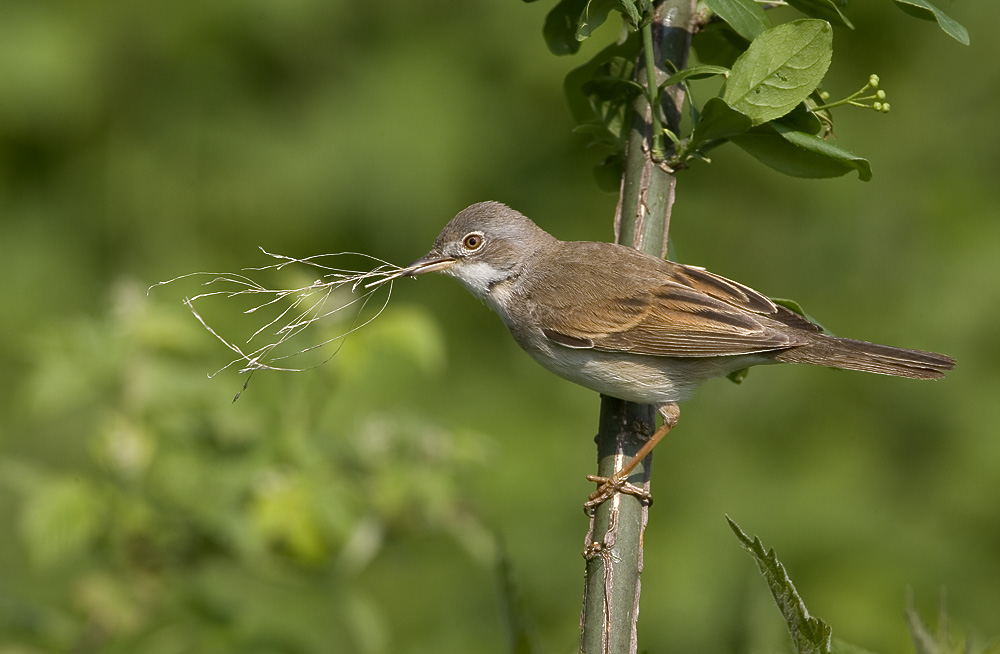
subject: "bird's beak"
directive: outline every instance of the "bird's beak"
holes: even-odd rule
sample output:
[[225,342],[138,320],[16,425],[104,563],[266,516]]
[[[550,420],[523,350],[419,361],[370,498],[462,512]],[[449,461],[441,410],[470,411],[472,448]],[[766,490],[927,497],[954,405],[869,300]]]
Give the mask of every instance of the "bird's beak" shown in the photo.
[[420,275],[426,273],[444,270],[457,263],[456,259],[448,257],[444,257],[437,255],[429,254],[416,260],[406,267],[396,271],[381,279],[366,286],[372,286],[381,284],[388,281],[402,277]]
[[440,271],[449,268],[457,262],[455,258],[427,255],[418,259],[405,268],[393,274],[393,277],[414,276],[430,272]]

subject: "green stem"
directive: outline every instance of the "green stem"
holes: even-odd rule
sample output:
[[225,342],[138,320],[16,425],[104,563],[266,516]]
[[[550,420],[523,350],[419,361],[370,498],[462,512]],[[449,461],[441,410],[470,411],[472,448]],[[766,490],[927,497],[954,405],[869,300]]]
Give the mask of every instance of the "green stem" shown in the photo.
[[[666,255],[669,224],[676,179],[672,171],[663,164],[666,152],[663,141],[663,126],[678,134],[684,90],[683,85],[675,85],[657,94],[657,80],[664,81],[672,71],[655,66],[658,61],[676,71],[686,66],[697,0],[657,0],[651,22],[643,28],[644,53],[636,70],[636,81],[644,81],[655,101],[640,97],[634,106],[626,150],[626,163],[615,221],[616,241],[661,257]],[[633,495],[619,493],[597,507],[592,515],[584,553],[587,560],[584,602],[581,615],[581,651],[587,654],[633,654],[638,650],[636,624],[639,608],[640,575],[643,563],[642,538],[648,516],[648,505]],[[598,444],[598,475],[609,477],[622,467],[650,436],[656,424],[654,407],[602,396]],[[649,490],[650,456],[631,475],[630,482]]]
[[877,89],[877,82],[874,87],[870,81],[863,88],[844,99],[812,108],[813,111],[827,110],[828,109],[849,104],[855,106],[870,108],[870,105],[861,104],[862,102],[879,100],[878,94],[874,94],[869,96],[862,97],[862,94],[868,91]]
[[846,105],[850,105],[865,108],[871,108],[872,105],[864,104],[865,101],[875,101],[879,99],[876,95],[862,97],[858,97],[858,94],[855,94],[839,101],[818,106],[811,109],[814,111],[819,111]]
[[660,95],[656,77],[655,51],[653,46],[652,27],[652,17],[644,21],[641,28],[643,44],[643,54],[645,62],[646,80],[646,97],[650,108],[652,128],[652,137],[651,156],[654,161],[661,162],[665,160],[663,128],[658,108]]

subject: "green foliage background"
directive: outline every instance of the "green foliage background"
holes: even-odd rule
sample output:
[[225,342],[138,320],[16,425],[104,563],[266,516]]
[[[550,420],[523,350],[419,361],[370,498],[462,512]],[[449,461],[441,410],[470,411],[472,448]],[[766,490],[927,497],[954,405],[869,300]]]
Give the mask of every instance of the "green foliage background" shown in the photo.
[[[3,0],[0,11],[0,459],[0,652],[499,652],[520,641],[549,652],[574,651],[582,571],[584,477],[593,467],[598,397],[548,375],[519,351],[497,319],[448,279],[399,283],[389,310],[322,368],[298,374],[258,374],[237,404],[229,401],[243,381],[234,375],[205,377],[229,359],[179,302],[186,290],[146,286],[194,270],[230,270],[266,263],[255,247],[297,256],[354,249],[404,264],[424,252],[442,225],[462,207],[482,199],[505,200],[563,239],[610,239],[615,197],[598,191],[562,97],[562,76],[602,45],[589,40],[574,60],[550,56],[539,32],[547,6],[512,2],[281,2],[61,3]],[[878,72],[894,109],[888,117],[860,110],[837,110],[837,133],[844,145],[873,161],[874,180],[794,181],[767,170],[730,145],[681,176],[672,230],[678,257],[781,297],[793,297],[836,334],[952,353],[959,366],[944,382],[923,383],[791,366],[754,370],[741,386],[715,381],[685,406],[681,426],[657,450],[640,622],[643,648],[664,652],[764,651],[789,647],[767,590],[730,534],[724,512],[776,547],[808,604],[840,637],[879,652],[906,652],[905,589],[930,613],[945,586],[951,615],[986,636],[1000,634],[1000,402],[999,132],[993,126],[1000,90],[1000,5],[957,2],[944,8],[971,28],[972,46],[965,49],[886,2],[857,2],[849,10],[857,31],[837,30],[828,89],[839,98]]]

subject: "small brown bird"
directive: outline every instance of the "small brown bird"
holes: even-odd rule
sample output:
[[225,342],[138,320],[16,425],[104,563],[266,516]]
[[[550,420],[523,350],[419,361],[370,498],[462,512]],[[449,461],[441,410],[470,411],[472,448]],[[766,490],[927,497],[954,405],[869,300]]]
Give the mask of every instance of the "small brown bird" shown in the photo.
[[814,323],[747,287],[697,267],[670,262],[624,246],[602,242],[569,242],[557,240],[522,214],[498,202],[482,202],[461,211],[443,228],[430,252],[391,277],[413,276],[437,270],[458,279],[468,290],[499,314],[518,344],[546,369],[585,387],[622,400],[655,405],[664,418],[664,424],[622,471],[606,482],[591,498],[598,502],[622,486],[629,473],[678,420],[677,402],[687,399],[701,382],[754,365],[776,363],[804,363],[918,379],[937,379],[954,367],[954,360],[946,355],[893,347],[827,335]]

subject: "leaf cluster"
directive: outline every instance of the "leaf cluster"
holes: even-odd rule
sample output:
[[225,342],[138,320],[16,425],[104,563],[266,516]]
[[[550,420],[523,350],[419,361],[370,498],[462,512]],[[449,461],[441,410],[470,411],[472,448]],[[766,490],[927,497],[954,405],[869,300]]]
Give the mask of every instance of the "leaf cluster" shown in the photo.
[[[833,52],[833,26],[854,29],[846,11],[850,0],[789,0],[784,3],[807,16],[775,26],[763,5],[755,0],[702,0],[692,42],[700,64],[676,71],[650,92],[635,73],[642,47],[637,31],[647,27],[654,11],[649,1],[561,0],[547,17],[543,34],[553,54],[573,54],[614,9],[622,13],[624,26],[619,38],[566,76],[565,93],[579,131],[610,152],[598,170],[602,186],[617,188],[626,137],[631,123],[631,110],[637,101],[648,102],[659,108],[666,88],[683,85],[691,124],[684,133],[664,128],[661,133],[674,146],[663,162],[673,170],[682,169],[693,160],[708,161],[708,152],[730,141],[770,168],[794,177],[827,178],[855,172],[862,181],[871,180],[871,164],[863,157],[830,142],[834,119],[821,95],[821,85],[831,63]],[[966,29],[927,0],[894,0],[896,5],[914,17],[936,21],[945,33],[966,45],[969,41]],[[692,99],[691,81],[722,76],[725,83],[716,95],[699,104]],[[661,69],[670,64],[654,62]]]

